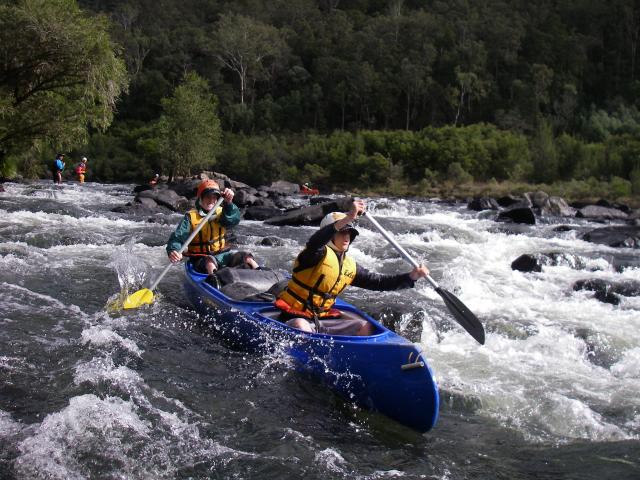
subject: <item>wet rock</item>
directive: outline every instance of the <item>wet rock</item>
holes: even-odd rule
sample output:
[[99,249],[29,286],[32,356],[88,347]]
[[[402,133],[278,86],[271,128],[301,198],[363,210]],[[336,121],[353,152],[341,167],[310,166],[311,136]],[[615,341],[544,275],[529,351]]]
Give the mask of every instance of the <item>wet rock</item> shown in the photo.
[[189,179],[173,184],[169,187],[179,195],[189,199],[195,198],[198,186],[202,180],[198,178],[196,179]]
[[629,217],[627,214],[617,209],[604,207],[600,206],[590,205],[585,207],[578,210],[575,217],[581,218],[585,218],[604,221],[607,220],[617,220],[615,219],[625,220]]
[[278,226],[285,225],[295,226],[306,225],[318,225],[324,216],[329,213],[335,211],[348,211],[352,202],[351,197],[343,197],[343,198],[321,204],[298,208],[289,211],[277,216],[265,220],[265,223]]
[[538,258],[532,255],[528,254],[523,254],[511,263],[511,269],[524,272],[542,272],[542,265]]
[[518,197],[511,195],[507,195],[497,199],[497,202],[500,207],[507,208],[512,207],[517,205],[521,207],[531,207],[531,202],[526,198],[522,197]]
[[586,241],[607,245],[613,247],[640,248],[640,226],[611,226],[597,229],[585,233],[582,238]]
[[511,269],[526,272],[542,272],[542,266],[566,266],[575,269],[584,269],[586,266],[585,260],[579,256],[563,252],[548,252],[550,253],[527,254],[522,255],[512,262]]
[[151,208],[139,202],[130,202],[125,205],[116,207],[111,210],[113,212],[125,214],[137,217],[153,216],[157,214],[161,213],[168,214],[173,212],[166,207],[159,205],[154,206],[156,207]]
[[616,209],[628,214],[631,212],[630,206],[616,202],[611,202],[605,199],[601,199],[597,201],[595,205],[608,208]]
[[564,199],[560,197],[555,196],[551,196],[545,204],[541,209],[541,213],[549,215],[557,216],[572,217],[576,215],[576,209],[570,207]]
[[[268,198],[266,198],[258,197],[256,201],[254,202],[253,206],[256,207],[268,207],[273,209],[278,210],[278,208],[276,204],[272,199]],[[274,215],[278,213],[280,213],[279,212],[272,214]]]
[[244,213],[244,218],[247,220],[258,220],[260,221],[280,215],[281,211],[280,209],[273,207],[251,206],[246,209]]
[[574,230],[574,227],[566,225],[560,225],[553,228],[552,231],[557,232],[565,232]]
[[242,207],[255,204],[258,200],[258,198],[247,190],[236,190],[234,197],[233,202],[240,207]]
[[530,208],[520,208],[516,207],[499,213],[496,220],[502,222],[510,222],[534,225],[536,222],[535,216],[533,210]]
[[282,195],[293,195],[299,193],[299,186],[298,184],[285,181],[276,181],[271,184],[267,189],[270,193],[274,193]]
[[283,240],[277,237],[273,236],[269,236],[262,239],[258,244],[264,246],[282,246],[285,244]]
[[640,295],[640,282],[631,281],[621,282],[612,282],[601,279],[588,279],[577,281],[573,287],[574,291],[584,290],[593,291],[595,294],[595,298],[605,303],[609,303],[614,305],[618,305],[620,301],[620,296],[636,296]]
[[134,193],[139,193],[146,190],[151,190],[153,187],[150,185],[136,185],[133,190]]
[[174,190],[166,188],[154,189],[142,191],[138,194],[138,198],[151,198],[158,204],[177,212],[184,212],[190,206],[190,202],[184,197],[179,195]]
[[478,197],[473,199],[468,203],[467,208],[474,211],[491,210],[499,210],[499,206],[498,202],[494,199],[489,197]]
[[542,209],[548,204],[550,196],[545,192],[541,191],[535,192],[528,192],[523,195],[530,203],[532,207]]
[[139,196],[134,199],[134,201],[140,203],[146,207],[150,209],[157,209],[158,205],[158,204],[153,198],[145,197],[141,197]]

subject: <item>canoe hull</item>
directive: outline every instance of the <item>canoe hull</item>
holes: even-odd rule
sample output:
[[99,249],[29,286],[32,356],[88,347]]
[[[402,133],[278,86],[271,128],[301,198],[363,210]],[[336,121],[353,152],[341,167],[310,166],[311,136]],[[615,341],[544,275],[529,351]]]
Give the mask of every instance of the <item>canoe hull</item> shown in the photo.
[[206,318],[216,334],[227,344],[234,348],[252,352],[282,352],[292,359],[298,370],[303,371],[324,383],[348,400],[361,406],[381,413],[420,432],[426,432],[434,426],[438,418],[439,400],[438,389],[431,370],[421,352],[414,344],[390,331],[370,317],[353,306],[339,300],[335,305],[345,312],[365,318],[376,325],[379,334],[365,337],[345,336],[306,333],[290,327],[275,319],[277,311],[269,302],[246,302],[232,300],[204,281],[207,276],[196,273],[188,264],[186,268],[185,292],[197,311]]

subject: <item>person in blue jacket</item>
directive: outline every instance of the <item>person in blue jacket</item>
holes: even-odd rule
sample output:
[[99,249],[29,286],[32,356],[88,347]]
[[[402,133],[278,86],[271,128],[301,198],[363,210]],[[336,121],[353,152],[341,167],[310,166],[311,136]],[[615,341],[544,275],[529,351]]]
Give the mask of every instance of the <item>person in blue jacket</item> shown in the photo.
[[64,170],[65,166],[64,158],[64,154],[58,153],[53,163],[52,168],[53,180],[55,184],[61,184],[62,180],[62,171]]
[[183,255],[180,251],[181,247],[195,229],[214,206],[218,199],[222,196],[224,200],[218,210],[190,243],[184,256],[188,257],[197,271],[211,275],[221,267],[236,267],[257,269],[258,265],[250,252],[233,252],[228,245],[226,235],[227,229],[234,227],[240,222],[240,210],[233,202],[234,193],[229,187],[221,191],[217,182],[213,180],[205,180],[198,185],[195,207],[187,212],[182,220],[170,237],[166,248],[169,259],[174,264],[182,259]]

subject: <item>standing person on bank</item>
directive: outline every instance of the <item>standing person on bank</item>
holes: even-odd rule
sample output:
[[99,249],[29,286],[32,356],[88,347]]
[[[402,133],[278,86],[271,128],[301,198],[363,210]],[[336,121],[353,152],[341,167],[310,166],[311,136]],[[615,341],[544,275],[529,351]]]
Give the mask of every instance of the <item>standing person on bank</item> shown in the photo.
[[192,232],[215,205],[221,195],[224,199],[218,210],[190,243],[184,255],[188,257],[197,271],[211,275],[221,267],[236,267],[256,269],[258,265],[250,252],[232,252],[226,242],[226,230],[239,224],[241,215],[239,209],[233,202],[234,192],[227,187],[221,192],[217,182],[210,180],[205,180],[198,185],[195,208],[187,212],[182,220],[170,237],[166,249],[171,263],[179,262],[183,256],[180,250],[182,245],[189,237]]
[[75,173],[77,174],[79,183],[84,183],[85,179],[87,160],[88,162],[87,157],[82,157],[82,159],[80,163],[76,166]]
[[347,253],[358,232],[353,225],[358,216],[365,212],[365,202],[355,199],[348,214],[333,211],[324,217],[318,230],[309,239],[304,250],[299,254],[294,264],[291,280],[275,302],[275,306],[281,310],[280,319],[289,325],[304,331],[343,335],[372,335],[375,327],[364,319],[341,319],[342,314],[339,310],[332,308],[338,295],[349,285],[372,290],[386,291],[413,287],[418,279],[430,275],[426,266],[420,265],[407,274],[385,275],[372,272],[356,264],[355,260]]
[[58,153],[56,156],[54,161],[52,165],[52,171],[54,184],[61,184],[62,180],[62,173],[65,167],[64,154]]

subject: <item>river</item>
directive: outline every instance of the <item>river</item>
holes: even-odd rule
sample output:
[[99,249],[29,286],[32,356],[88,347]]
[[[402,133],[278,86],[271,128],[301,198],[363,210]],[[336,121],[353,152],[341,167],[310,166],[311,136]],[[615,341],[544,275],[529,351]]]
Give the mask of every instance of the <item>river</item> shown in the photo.
[[[279,479],[570,479],[640,479],[640,297],[622,297],[619,306],[597,301],[591,292],[571,289],[577,279],[640,280],[639,251],[616,249],[579,240],[579,233],[601,225],[582,220],[550,218],[514,234],[486,214],[469,211],[464,206],[402,199],[369,199],[370,210],[414,257],[428,264],[436,281],[455,294],[485,323],[487,342],[481,347],[452,320],[442,301],[424,280],[410,291],[378,293],[351,288],[345,298],[420,345],[439,382],[442,403],[438,425],[427,434],[418,434],[380,415],[356,408],[278,359],[230,350],[216,339],[206,321],[197,317],[182,293],[182,269],[174,267],[159,285],[155,301],[151,307],[124,311],[106,309],[124,285],[139,286],[143,278],[155,278],[167,263],[164,244],[181,215],[159,215],[155,222],[139,221],[110,211],[132,199],[132,185],[64,183],[60,188],[44,181],[30,184],[5,183],[0,203],[0,479],[143,479],[152,478]],[[288,269],[314,228],[272,227],[257,221],[243,221],[235,230],[237,241],[267,267]],[[407,265],[364,218],[351,251],[358,263],[378,272],[408,271]],[[522,253],[560,253],[562,260],[538,273],[513,272],[509,264]],[[264,236],[278,236],[285,246],[273,247],[258,245]],[[613,268],[622,259],[636,267]],[[573,227],[558,232],[559,223]]]

